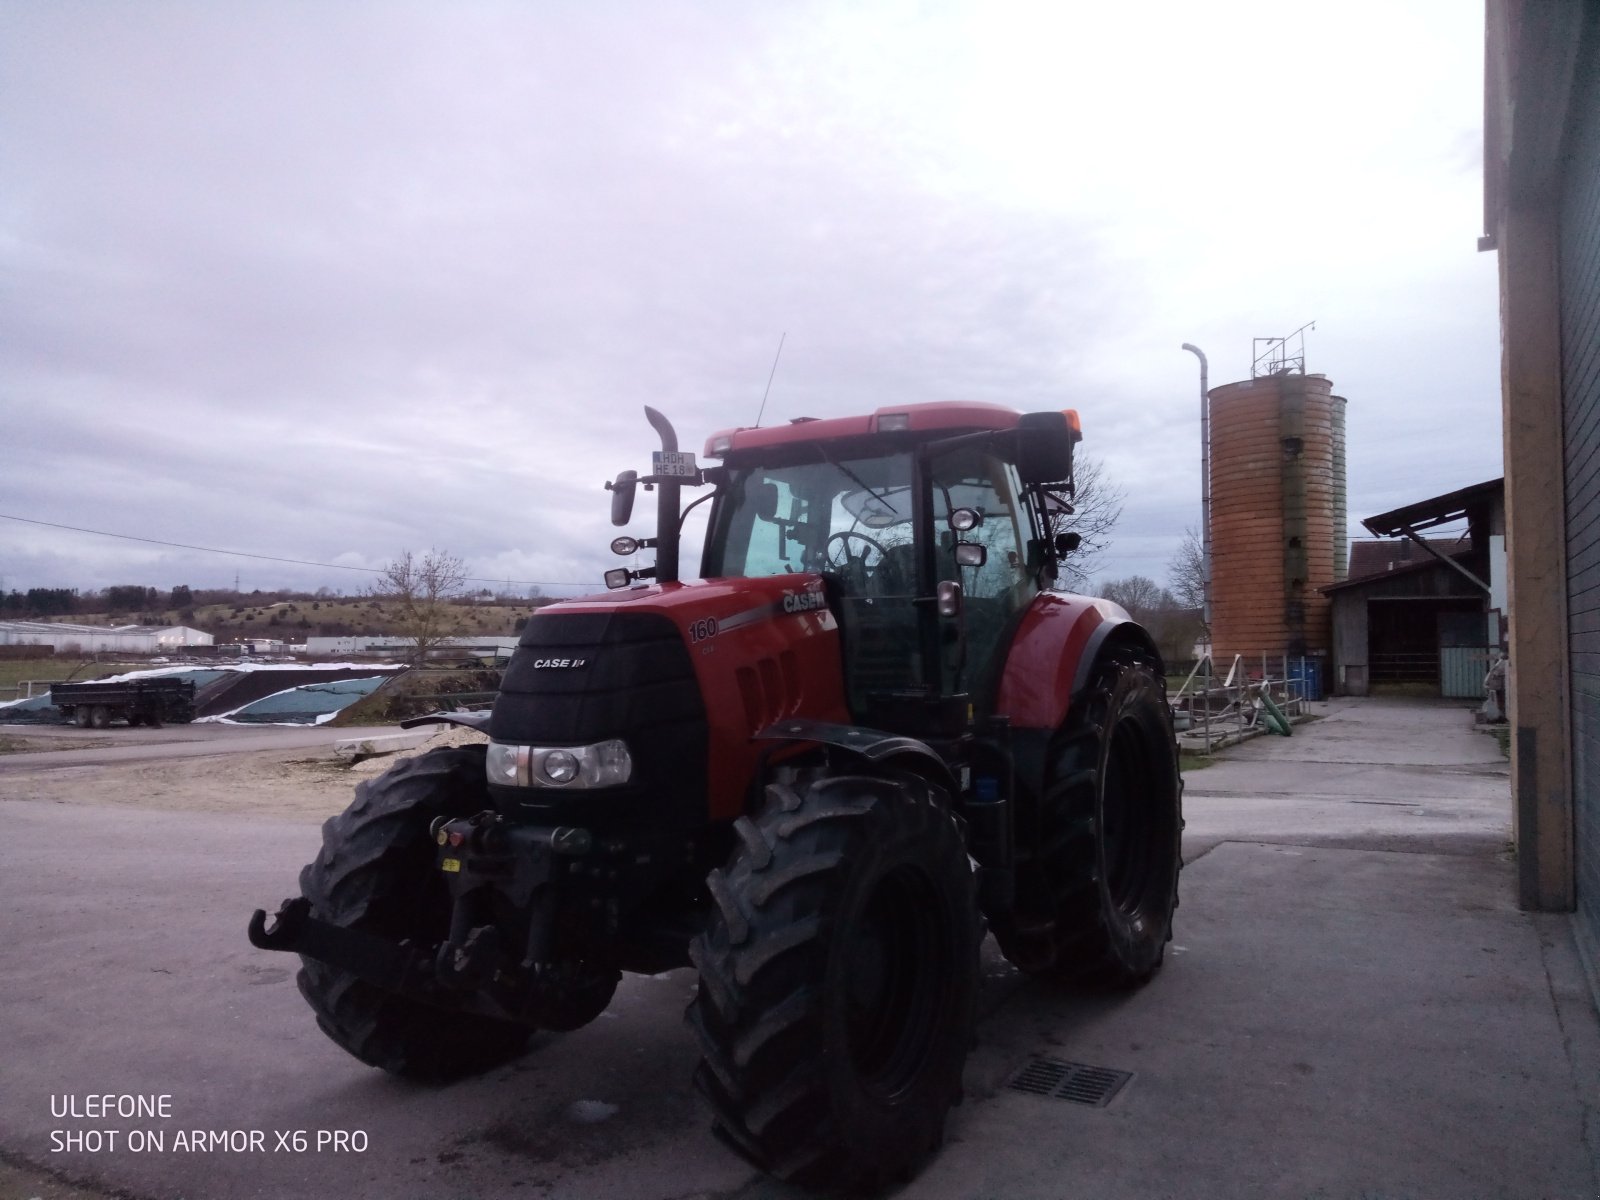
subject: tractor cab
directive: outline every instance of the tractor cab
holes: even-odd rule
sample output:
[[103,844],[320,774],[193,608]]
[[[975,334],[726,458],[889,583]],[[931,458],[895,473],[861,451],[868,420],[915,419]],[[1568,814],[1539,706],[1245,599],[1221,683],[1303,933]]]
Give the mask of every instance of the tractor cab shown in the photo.
[[724,467],[705,546],[702,573],[706,578],[818,575],[841,629],[847,702],[852,718],[864,726],[925,737],[951,734],[991,707],[993,686],[1009,631],[1054,573],[1059,553],[1053,524],[1070,509],[1071,449],[1078,436],[1075,413],[1020,414],[990,405],[929,404],[844,420],[804,421],[771,430],[737,430],[711,437],[707,452],[723,457]]

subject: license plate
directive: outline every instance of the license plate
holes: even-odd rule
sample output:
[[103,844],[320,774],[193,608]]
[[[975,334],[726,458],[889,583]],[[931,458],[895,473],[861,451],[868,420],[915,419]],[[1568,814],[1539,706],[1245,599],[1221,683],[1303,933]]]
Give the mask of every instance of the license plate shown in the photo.
[[697,473],[695,455],[691,452],[675,452],[653,451],[652,456],[652,474],[659,477],[694,477]]

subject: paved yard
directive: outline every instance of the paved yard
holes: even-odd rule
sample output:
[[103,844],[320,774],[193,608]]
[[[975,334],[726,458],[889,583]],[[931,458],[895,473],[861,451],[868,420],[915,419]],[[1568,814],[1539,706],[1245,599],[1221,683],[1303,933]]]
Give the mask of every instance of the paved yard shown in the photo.
[[[1563,917],[1532,917],[1514,909],[1506,764],[1463,709],[1429,703],[1336,703],[1289,739],[1256,739],[1189,777],[1183,901],[1166,969],[1143,991],[1121,999],[1066,994],[1024,980],[990,955],[980,1033],[945,1151],[902,1194],[909,1197],[1512,1197],[1597,1195],[1593,1126],[1600,1107],[1600,1036]],[[0,1029],[8,1049],[0,1076],[0,1195],[71,1196],[63,1181],[135,1198],[540,1196],[668,1199],[790,1195],[747,1169],[711,1138],[688,1081],[695,1054],[680,1014],[694,983],[689,972],[625,980],[611,1012],[578,1034],[541,1036],[525,1059],[484,1078],[437,1090],[404,1085],[358,1065],[321,1036],[293,987],[290,959],[254,951],[243,938],[248,911],[284,897],[317,841],[316,822],[231,812],[155,811],[114,795],[128,767],[81,773],[82,803],[0,799],[9,880],[0,943]],[[1132,1073],[1110,1105],[1099,1109],[1012,1091],[1006,1082],[1036,1055]],[[51,1099],[105,1093],[170,1095],[170,1119],[55,1118]],[[177,1133],[261,1131],[263,1149],[173,1149]],[[123,1129],[117,1150],[59,1149],[61,1134]],[[315,1149],[317,1130],[364,1135],[365,1151]],[[164,1149],[130,1149],[128,1130],[163,1133]],[[0,797],[23,794],[0,777]]]

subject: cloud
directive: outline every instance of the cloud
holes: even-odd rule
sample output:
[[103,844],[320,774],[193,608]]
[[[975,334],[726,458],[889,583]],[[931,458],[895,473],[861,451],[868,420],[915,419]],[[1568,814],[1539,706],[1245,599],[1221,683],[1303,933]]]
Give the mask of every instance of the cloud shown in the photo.
[[[1250,339],[1318,320],[1310,357],[1351,400],[1352,517],[1499,473],[1494,264],[1474,255],[1482,21],[1452,4],[1284,11],[1278,6],[801,5],[96,5],[15,7],[0,58],[0,169],[0,399],[9,447],[0,452],[0,512],[288,558],[376,563],[405,548],[448,547],[480,575],[585,582],[609,565],[604,478],[647,462],[646,402],[671,414],[688,448],[716,428],[753,422],[780,335],[787,335],[765,420],[836,415],[917,400],[962,398],[1081,410],[1091,445],[1129,492],[1115,572],[1162,576],[1170,548],[1199,515],[1194,363],[1176,344],[1194,340],[1212,353],[1214,384],[1246,374]],[[230,582],[235,566],[262,584],[358,583],[361,576],[149,548],[0,521],[4,585]]]

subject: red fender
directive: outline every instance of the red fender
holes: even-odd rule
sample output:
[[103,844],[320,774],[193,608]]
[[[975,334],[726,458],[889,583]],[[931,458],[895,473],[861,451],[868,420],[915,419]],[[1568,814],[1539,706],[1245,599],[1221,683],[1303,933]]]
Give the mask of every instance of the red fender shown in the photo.
[[1012,641],[996,695],[996,714],[1008,717],[1013,728],[1054,731],[1061,725],[1074,698],[1085,684],[1099,650],[1117,629],[1133,636],[1141,646],[1153,651],[1148,635],[1129,616],[1125,610],[1110,600],[1072,593],[1039,593],[1024,613]]

